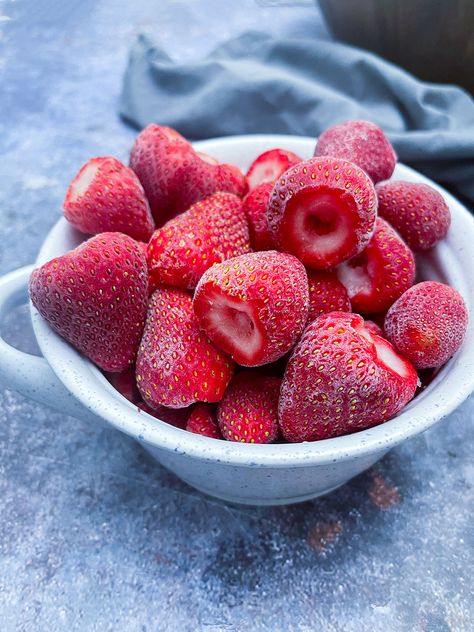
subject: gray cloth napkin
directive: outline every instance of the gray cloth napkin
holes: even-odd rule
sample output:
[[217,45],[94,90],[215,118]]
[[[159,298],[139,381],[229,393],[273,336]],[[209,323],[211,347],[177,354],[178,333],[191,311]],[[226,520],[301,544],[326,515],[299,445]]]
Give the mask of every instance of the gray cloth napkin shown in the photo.
[[432,178],[443,183],[474,203],[474,100],[459,87],[425,83],[394,65],[368,52],[336,42],[316,39],[275,39],[260,32],[248,32],[221,45],[205,58],[186,63],[176,63],[148,36],[140,35],[131,53],[124,80],[120,111],[125,120],[139,128],[155,122],[173,127],[191,140],[246,133],[280,133],[315,136],[332,124],[354,118],[363,118],[375,122],[387,132],[402,162],[409,163]]

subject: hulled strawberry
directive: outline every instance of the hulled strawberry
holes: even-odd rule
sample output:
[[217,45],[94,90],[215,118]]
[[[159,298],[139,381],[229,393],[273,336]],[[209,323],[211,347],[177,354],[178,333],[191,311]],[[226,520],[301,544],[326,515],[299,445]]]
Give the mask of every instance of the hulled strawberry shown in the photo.
[[241,197],[246,193],[247,187],[246,179],[236,167],[218,163],[215,159],[195,151],[188,141],[172,128],[151,124],[139,134],[132,148],[130,158],[130,166],[138,176],[147,196],[156,225],[161,226],[169,219],[186,210],[194,203],[218,191],[228,191]]
[[88,240],[72,251],[54,259],[32,272],[29,285],[30,297],[35,307],[54,330],[101,368],[111,372],[120,372],[134,363],[146,315],[148,279],[145,257],[137,242],[130,237],[121,233],[103,233]]
[[385,318],[384,329],[388,338],[402,354],[409,358],[415,367],[421,369],[439,367],[457,352],[465,337],[468,321],[468,311],[463,299],[457,290],[439,282],[427,281],[415,285],[409,289],[391,306]]
[[279,423],[283,434],[289,442],[311,441],[338,436],[380,424],[396,415],[414,396],[418,381],[417,373],[409,361],[398,354],[389,342],[366,329],[361,315],[341,312],[334,312],[319,317],[309,325],[289,360],[281,388],[279,410]]
[[302,161],[302,158],[290,151],[280,148],[276,148],[264,152],[255,159],[250,166],[247,172],[247,178],[250,192],[261,183],[274,183],[286,170]]
[[270,195],[273,187],[273,183],[263,183],[258,185],[246,195],[243,201],[243,207],[248,221],[250,237],[250,242],[253,250],[258,251],[274,249],[275,245],[268,225],[267,212]]
[[185,430],[188,419],[193,407],[181,408],[171,408],[164,406],[158,405],[152,408],[142,400],[137,404],[138,409],[161,421],[165,422],[173,426]]
[[413,284],[415,276],[415,262],[413,254],[409,248],[398,234],[385,220],[378,218],[375,231],[367,247],[361,254],[342,264],[337,269],[338,278],[346,288],[354,311],[371,314],[387,310],[398,297]]
[[446,236],[451,222],[450,210],[441,194],[427,184],[401,181],[391,181],[377,185],[376,189],[379,205],[379,215],[384,218],[396,229],[411,248],[418,251],[430,249]]
[[240,198],[232,194],[220,192],[212,195],[202,201],[196,203],[187,211],[170,220],[161,228],[155,231],[148,246],[147,258],[151,284],[155,287],[160,284],[166,284],[187,289],[194,289],[203,273],[213,264],[251,251],[247,221]]
[[307,270],[309,289],[309,302],[308,323],[312,322],[315,318],[324,313],[328,313],[334,311],[340,311],[351,312],[351,305],[346,288],[338,279],[337,274],[333,271],[315,271]]
[[214,347],[207,336],[199,330],[189,294],[179,289],[163,287],[156,290],[151,297],[144,331],[137,358],[136,377],[139,390],[146,403],[153,408],[161,405],[173,408],[184,408],[195,402],[216,402],[220,400],[232,375],[234,366],[229,357]]
[[97,157],[89,160],[79,171],[72,181],[67,191],[63,207],[65,217],[75,228],[87,234],[115,231],[124,233],[137,240],[148,241],[154,229],[154,223],[142,185],[134,172],[114,157]]
[[291,255],[272,251],[245,254],[215,265],[204,273],[196,289],[194,300],[194,309],[201,328],[217,346],[227,352],[240,364],[246,366],[257,366],[274,361],[286,354],[293,346],[303,331],[308,313],[308,284],[306,272],[301,262]]
[[224,438],[228,440],[249,443],[270,443],[275,441],[279,436],[278,417],[278,402],[281,383],[281,379],[274,377],[267,377],[256,372],[248,371],[242,371],[234,376],[218,406],[218,422]]
[[204,436],[217,439],[222,439],[222,435],[216,419],[216,414],[211,406],[204,404],[197,404],[193,409],[188,419],[186,426],[187,431]]
[[276,182],[271,194],[268,210],[268,222],[270,230],[279,248],[296,256],[309,268],[316,269],[330,268],[359,253],[365,248],[373,232],[376,217],[377,203],[375,191],[372,181],[359,167],[347,161],[325,156],[301,162],[289,170]]
[[124,397],[129,401],[137,404],[142,400],[136,384],[135,371],[135,367],[132,366],[127,369],[119,373],[111,373],[105,372],[105,376],[112,386]]
[[394,170],[397,159],[394,149],[380,127],[368,121],[360,120],[351,120],[328,128],[318,138],[314,156],[331,156],[351,161],[367,173],[374,183],[390,178]]

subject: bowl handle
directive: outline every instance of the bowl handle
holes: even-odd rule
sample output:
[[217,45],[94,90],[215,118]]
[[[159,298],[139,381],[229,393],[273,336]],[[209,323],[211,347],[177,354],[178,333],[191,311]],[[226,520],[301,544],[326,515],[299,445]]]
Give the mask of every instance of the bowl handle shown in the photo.
[[[40,403],[45,404],[69,415],[82,419],[93,417],[92,413],[76,400],[71,393],[67,390],[56,376],[48,363],[44,358],[23,352],[9,345],[3,338],[0,329],[0,381],[3,381],[5,386],[14,390]],[[4,318],[12,309],[28,300],[27,285],[33,266],[26,266],[10,273],[0,278],[0,327]]]

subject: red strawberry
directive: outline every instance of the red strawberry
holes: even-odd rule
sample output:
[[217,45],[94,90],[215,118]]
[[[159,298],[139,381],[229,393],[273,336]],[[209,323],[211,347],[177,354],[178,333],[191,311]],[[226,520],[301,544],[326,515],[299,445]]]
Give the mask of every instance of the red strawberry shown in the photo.
[[171,128],[152,124],[147,127],[139,134],[131,151],[130,165],[140,180],[148,198],[153,216],[157,226],[161,226],[169,219],[186,210],[193,204],[217,191],[227,191],[242,196],[246,193],[247,185],[244,175],[235,167],[230,165],[221,165],[214,159],[204,154],[198,154],[188,142],[177,132]]
[[321,316],[309,325],[289,360],[281,388],[279,411],[279,421],[282,432],[286,439],[292,442],[311,441],[338,436],[380,424],[397,414],[414,395],[418,381],[417,373],[409,361],[398,355],[390,343],[366,329],[362,317],[356,314],[340,312],[333,312]]
[[366,172],[375,183],[390,178],[396,165],[397,157],[392,146],[381,128],[371,122],[362,120],[352,120],[332,126],[324,131],[317,141],[314,156],[331,156],[351,161]]
[[370,314],[386,310],[399,296],[413,284],[415,276],[415,261],[412,252],[398,234],[385,220],[378,218],[376,224],[376,229],[366,249],[359,255],[339,266],[337,270],[338,278],[346,286],[354,311]]
[[276,182],[270,197],[268,212],[268,220],[270,231],[280,248],[295,255],[308,267],[314,269],[325,269],[336,265],[362,251],[367,244],[373,232],[376,216],[377,202],[374,187],[369,177],[360,169],[348,161],[325,157],[303,161],[289,170]]
[[154,233],[149,243],[147,256],[150,278],[153,288],[162,283],[183,288],[194,289],[203,273],[213,264],[250,251],[249,234],[247,221],[240,198],[232,194],[219,192],[194,205],[187,211],[169,221]]
[[278,417],[278,402],[281,383],[281,379],[273,377],[267,377],[253,371],[243,371],[234,376],[218,406],[218,422],[224,438],[228,440],[249,443],[270,443],[275,441],[279,436]]
[[337,274],[333,271],[312,271],[307,271],[309,288],[309,301],[308,324],[320,315],[324,313],[335,311],[340,311],[351,312],[351,305],[346,288],[338,279]]
[[254,250],[258,251],[274,249],[275,245],[268,226],[267,211],[270,195],[273,187],[273,183],[262,183],[256,187],[246,195],[243,201],[243,207],[248,220],[250,236],[250,242]]
[[273,251],[267,251],[242,255],[215,265],[205,272],[197,287],[194,298],[194,308],[200,326],[217,346],[227,352],[240,364],[247,366],[257,366],[277,360],[291,349],[301,334],[306,322],[308,310],[308,285],[306,272],[302,264],[293,256]]
[[135,374],[135,367],[132,366],[127,369],[119,373],[111,373],[105,372],[105,376],[114,388],[124,397],[131,402],[137,404],[142,400],[136,383]]
[[286,170],[302,161],[302,158],[290,151],[278,148],[276,148],[264,152],[255,159],[250,166],[247,172],[247,178],[250,191],[262,183],[274,183]]
[[154,229],[154,223],[142,185],[134,172],[114,157],[98,157],[91,159],[82,167],[69,186],[64,203],[64,216],[75,228],[87,234],[95,234],[107,231],[120,231],[138,240],[148,241]]
[[197,404],[194,408],[187,421],[186,430],[204,436],[217,439],[222,439],[222,435],[216,420],[216,416],[212,408],[206,404]]
[[173,426],[185,430],[188,418],[191,413],[191,407],[177,409],[169,408],[168,407],[159,405],[154,408],[152,408],[143,401],[140,401],[137,405],[140,410],[159,420],[167,423]]
[[450,210],[440,193],[427,184],[399,181],[392,181],[377,185],[376,189],[379,205],[378,209],[380,216],[384,217],[400,234],[411,248],[418,251],[430,249],[446,236],[451,222]]
[[72,251],[54,259],[32,272],[29,289],[31,300],[40,313],[54,330],[101,368],[107,371],[120,372],[134,363],[146,315],[148,277],[145,258],[136,241],[122,233],[103,233],[90,239]]
[[146,403],[153,408],[163,405],[172,408],[184,408],[197,401],[215,402],[220,400],[233,373],[233,363],[229,358],[214,347],[205,334],[199,331],[198,324],[192,308],[192,299],[187,292],[177,289],[164,287],[156,290],[151,297],[145,328],[137,359],[137,383],[141,394]]
[[464,339],[468,322],[468,312],[462,296],[453,288],[439,282],[427,281],[415,285],[406,291],[392,306],[387,313],[384,325],[385,332],[388,338],[397,348],[404,355],[419,369],[439,367],[458,351]]
[[375,322],[372,320],[365,320],[365,327],[372,335],[376,335],[382,337],[384,337],[384,333],[382,328]]

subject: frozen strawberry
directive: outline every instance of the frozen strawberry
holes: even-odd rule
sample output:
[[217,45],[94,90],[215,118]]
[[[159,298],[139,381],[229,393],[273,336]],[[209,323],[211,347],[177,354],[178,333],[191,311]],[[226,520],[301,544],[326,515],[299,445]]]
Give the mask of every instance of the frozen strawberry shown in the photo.
[[294,256],[272,251],[245,254],[215,265],[204,273],[196,289],[194,300],[194,309],[201,328],[217,346],[227,352],[240,364],[246,366],[256,366],[271,362],[286,354],[295,344],[302,332],[306,322],[308,310],[308,284],[306,272],[302,265]]
[[192,411],[192,407],[183,408],[177,409],[169,408],[165,406],[158,405],[154,408],[152,408],[143,401],[140,401],[137,405],[140,410],[159,420],[167,423],[183,430],[186,428],[187,421]]
[[384,332],[382,328],[375,322],[372,320],[365,320],[365,328],[373,335],[384,337]]
[[234,366],[229,357],[214,347],[206,335],[200,331],[193,311],[192,300],[189,294],[179,289],[162,287],[156,290],[151,297],[144,331],[137,358],[136,378],[139,390],[146,403],[154,409],[161,405],[173,408],[184,408],[195,402],[215,402],[220,400],[228,383],[231,378]]
[[314,269],[325,269],[336,265],[362,251],[368,243],[373,231],[376,217],[377,203],[374,186],[369,177],[358,167],[350,162],[329,157],[321,157],[304,161],[291,168],[276,182],[271,194],[268,211],[268,221],[270,230],[279,248],[296,256],[308,267]]
[[378,218],[375,231],[367,247],[361,254],[342,264],[337,269],[338,278],[346,288],[354,311],[371,314],[387,310],[394,301],[413,284],[415,276],[415,260],[412,252],[398,234],[385,220]]
[[234,166],[221,164],[207,155],[196,152],[188,141],[172,128],[151,124],[139,134],[131,151],[130,166],[136,173],[145,191],[157,226],[161,226],[169,219],[186,210],[194,203],[218,191],[228,191],[242,197],[246,192],[247,184],[244,175]]
[[274,249],[275,245],[271,234],[268,227],[267,212],[270,195],[273,187],[273,183],[263,183],[258,185],[246,195],[243,201],[243,207],[247,217],[248,221],[250,236],[250,242],[253,250],[258,251]]
[[54,259],[32,272],[29,287],[30,297],[34,305],[53,330],[105,371],[120,372],[134,363],[146,316],[148,277],[145,258],[136,241],[121,233],[103,233],[86,241],[74,250]]
[[190,432],[204,436],[217,439],[222,439],[222,435],[217,422],[214,410],[208,404],[198,404],[193,409],[187,422],[186,429]]
[[119,373],[111,373],[105,372],[105,376],[114,388],[124,397],[131,402],[137,404],[142,400],[136,384],[135,373],[135,367],[132,366],[127,369]]
[[91,159],[82,167],[69,186],[63,206],[66,219],[76,228],[85,234],[95,234],[107,231],[116,231],[124,233],[138,240],[148,241],[153,231],[154,223],[142,185],[133,170],[113,157],[99,157]]
[[401,181],[391,181],[377,185],[376,190],[379,204],[378,208],[380,216],[384,218],[396,229],[411,248],[417,251],[430,249],[446,236],[451,222],[450,210],[440,193],[427,184]]
[[281,431],[289,442],[311,441],[338,436],[380,424],[396,415],[414,395],[418,381],[417,373],[409,361],[399,355],[388,341],[370,332],[365,326],[363,318],[355,313],[334,312],[321,316],[308,326],[289,360],[281,388],[279,410],[279,420]]
[[340,311],[351,312],[351,305],[346,288],[338,279],[337,274],[333,271],[315,271],[307,270],[309,289],[309,301],[308,324],[320,315],[334,311]]
[[468,321],[468,313],[464,300],[455,289],[444,284],[432,281],[427,281],[416,284],[405,292],[392,306],[387,313],[384,325],[385,334],[395,347],[412,362],[416,368],[421,369],[439,367],[457,352],[465,337]]
[[381,128],[371,122],[362,120],[353,120],[334,125],[324,131],[317,141],[314,156],[331,156],[351,161],[366,172],[375,183],[390,178],[396,165],[397,157],[392,146]]
[[250,166],[247,172],[247,178],[250,192],[261,183],[274,183],[286,170],[302,161],[302,158],[290,151],[278,148],[276,148],[264,152],[255,159]]
[[259,372],[243,371],[234,376],[218,406],[218,422],[224,438],[230,441],[250,443],[270,443],[275,441],[279,436],[278,417],[278,404],[281,382],[279,378],[262,376]]
[[162,283],[186,289],[194,289],[203,273],[213,264],[250,251],[249,233],[247,221],[240,198],[230,193],[218,192],[201,201],[196,203],[187,211],[170,220],[161,228],[155,231],[150,241],[147,254],[148,266],[152,288]]

